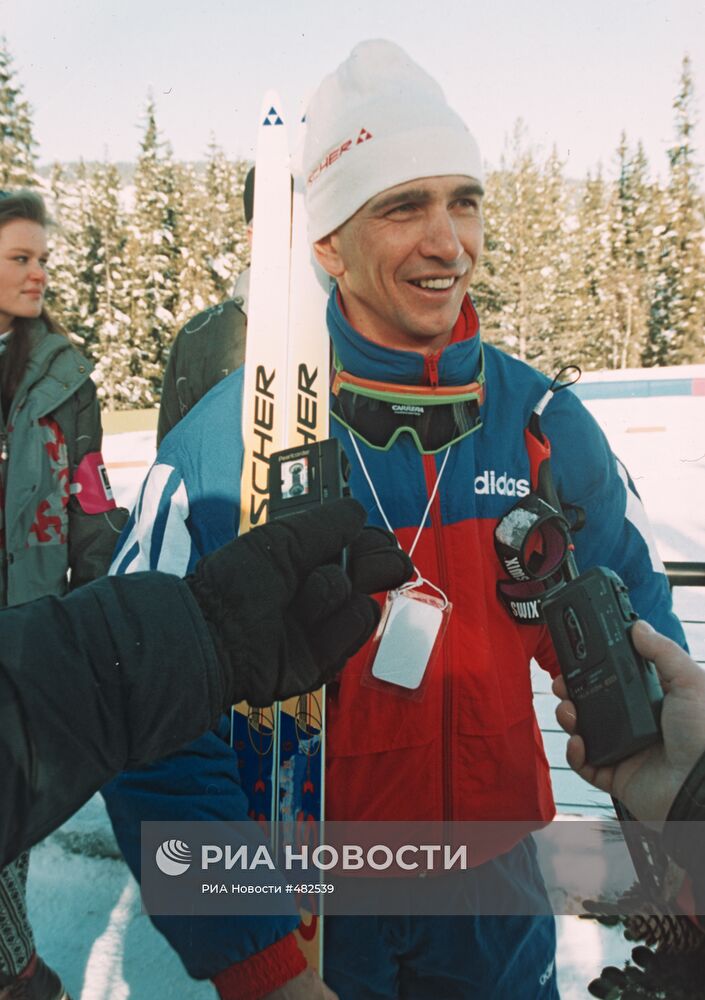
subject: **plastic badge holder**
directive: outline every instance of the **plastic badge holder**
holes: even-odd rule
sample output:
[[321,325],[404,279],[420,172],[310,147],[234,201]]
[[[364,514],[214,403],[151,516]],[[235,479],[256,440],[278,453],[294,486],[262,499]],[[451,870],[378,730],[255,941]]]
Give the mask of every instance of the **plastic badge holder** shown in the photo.
[[386,688],[391,685],[396,689],[396,693],[411,698],[418,698],[422,696],[425,678],[442,641],[452,608],[451,604],[441,598],[411,589],[392,592],[388,595],[376,635],[368,668],[363,675],[368,685]]

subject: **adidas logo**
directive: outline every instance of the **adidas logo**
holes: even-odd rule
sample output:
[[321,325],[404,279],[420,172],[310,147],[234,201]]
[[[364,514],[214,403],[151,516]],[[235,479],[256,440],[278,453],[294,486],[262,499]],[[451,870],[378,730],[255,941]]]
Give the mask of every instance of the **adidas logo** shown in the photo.
[[514,497],[526,497],[530,491],[530,485],[527,479],[511,477],[505,472],[498,476],[494,470],[486,470],[474,479],[474,490],[477,495],[496,495]]

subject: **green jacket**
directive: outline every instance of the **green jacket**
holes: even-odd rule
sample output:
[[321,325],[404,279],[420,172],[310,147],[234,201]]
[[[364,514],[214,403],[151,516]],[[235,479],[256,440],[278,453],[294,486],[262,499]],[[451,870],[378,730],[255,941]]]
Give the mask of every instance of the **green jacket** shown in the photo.
[[47,595],[59,595],[106,573],[115,544],[128,513],[118,507],[101,514],[85,514],[70,488],[75,469],[86,454],[101,451],[102,429],[95,387],[90,378],[91,364],[75,350],[65,337],[49,332],[42,321],[35,321],[30,328],[30,356],[25,374],[15,395],[6,425],[0,407],[0,441],[5,459],[0,461],[0,607],[20,604]]
[[241,300],[235,299],[216,305],[196,315],[178,333],[172,346],[164,376],[157,432],[157,446],[170,429],[218,382],[244,363],[246,328],[247,318],[241,307]]

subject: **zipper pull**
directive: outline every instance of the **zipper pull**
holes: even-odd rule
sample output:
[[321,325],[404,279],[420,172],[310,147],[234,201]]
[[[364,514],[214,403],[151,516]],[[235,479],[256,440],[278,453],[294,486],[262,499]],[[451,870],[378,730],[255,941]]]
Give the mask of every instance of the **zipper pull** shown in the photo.
[[438,364],[441,352],[438,352],[426,355],[424,361],[424,373],[425,383],[433,388],[439,386],[439,379]]

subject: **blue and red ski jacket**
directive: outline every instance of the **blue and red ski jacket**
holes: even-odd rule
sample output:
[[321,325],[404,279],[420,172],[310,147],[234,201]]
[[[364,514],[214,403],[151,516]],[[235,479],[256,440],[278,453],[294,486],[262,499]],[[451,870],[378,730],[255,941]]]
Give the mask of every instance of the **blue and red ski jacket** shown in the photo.
[[[482,427],[454,445],[413,558],[423,575],[445,592],[454,606],[439,657],[432,663],[421,700],[413,700],[363,684],[365,650],[347,666],[329,697],[326,815],[333,820],[547,820],[555,813],[548,768],[533,710],[530,667],[532,657],[554,675],[558,668],[545,628],[513,621],[496,596],[496,582],[505,575],[494,549],[493,534],[497,522],[529,488],[530,469],[523,433],[533,408],[547,390],[550,379],[487,344],[483,346],[487,393],[482,408]],[[164,439],[115,554],[113,573],[153,568],[185,576],[199,557],[228,541],[237,531],[240,497],[242,368],[216,385]],[[553,475],[561,501],[582,507],[587,523],[575,537],[575,554],[580,570],[602,564],[615,570],[630,588],[633,605],[654,627],[682,643],[683,632],[672,612],[669,588],[639,496],[595,421],[572,391],[557,393],[542,416],[542,429],[551,442]],[[231,769],[210,766],[207,755],[232,752],[213,736],[210,746],[182,754],[191,794],[178,782],[179,754],[152,771],[124,777],[111,792],[111,814],[121,846],[139,837],[139,818],[238,819],[248,811]],[[341,364],[352,375],[391,383],[465,385],[477,377],[482,349],[476,314],[468,298],[449,346],[429,360],[415,352],[388,349],[369,341],[348,324],[334,295],[328,306],[329,331]],[[388,451],[376,451],[359,442],[360,452],[385,512],[405,549],[413,542],[445,455],[421,456],[408,434],[402,434]],[[244,946],[223,920],[200,935],[192,923],[169,917],[167,934],[194,976],[204,975],[261,950],[294,925],[281,917],[277,930],[251,927]],[[346,431],[333,420],[330,428],[341,440],[352,465],[352,493],[367,509],[370,523],[384,523]]]
[[[493,536],[498,520],[529,490],[530,472],[524,434],[532,410],[551,381],[522,362],[481,343],[475,310],[468,298],[450,344],[430,360],[414,352],[387,349],[367,340],[351,327],[334,297],[328,308],[329,329],[342,367],[355,376],[396,383],[464,385],[476,379],[483,349],[487,388],[480,429],[453,445],[413,559],[422,575],[444,591],[454,606],[439,655],[431,663],[420,700],[401,697],[392,685],[386,690],[365,683],[367,654],[363,651],[346,668],[328,699],[326,816],[336,820],[548,820],[555,814],[549,771],[533,709],[530,669],[532,657],[554,676],[559,668],[545,626],[518,624],[496,597],[497,580],[507,576],[495,552]],[[586,526],[573,537],[578,568],[606,565],[617,572],[629,587],[635,609],[657,629],[683,643],[685,637],[672,611],[669,588],[639,496],[595,421],[572,391],[555,394],[542,417],[542,430],[551,443],[553,476],[561,502],[583,508]],[[446,454],[421,456],[409,435],[402,434],[389,451],[377,451],[359,442],[361,454],[382,506],[403,548],[411,546]],[[332,430],[340,438],[352,463],[352,493],[368,509],[370,522],[380,523],[380,512],[351,445],[348,431],[333,419]]]

